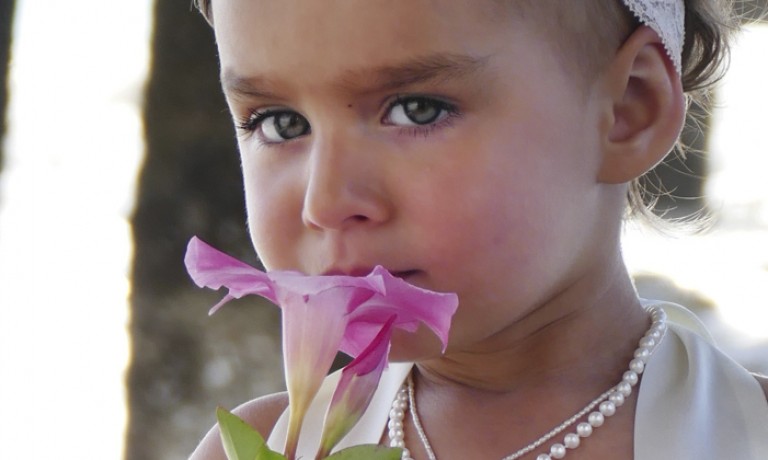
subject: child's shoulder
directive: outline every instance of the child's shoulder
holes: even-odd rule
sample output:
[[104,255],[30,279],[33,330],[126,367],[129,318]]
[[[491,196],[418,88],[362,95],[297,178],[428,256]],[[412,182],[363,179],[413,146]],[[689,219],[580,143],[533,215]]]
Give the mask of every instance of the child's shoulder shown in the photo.
[[[288,406],[288,396],[286,392],[281,392],[261,397],[247,402],[237,407],[232,412],[255,428],[263,436],[267,439],[278,419]],[[222,447],[218,427],[214,426],[206,435],[192,454],[189,460],[227,460]]]
[[247,422],[266,438],[271,432],[278,419],[288,406],[288,395],[285,391],[264,396],[247,402],[237,407],[233,413]]

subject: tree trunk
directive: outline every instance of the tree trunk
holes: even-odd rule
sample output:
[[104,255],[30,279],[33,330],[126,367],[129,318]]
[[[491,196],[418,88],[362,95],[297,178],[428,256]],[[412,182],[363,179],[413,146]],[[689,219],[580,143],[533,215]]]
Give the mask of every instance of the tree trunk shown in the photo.
[[281,389],[282,375],[279,354],[279,313],[276,307],[258,304],[247,306],[244,300],[208,319],[207,310],[222,294],[201,291],[190,282],[183,265],[184,246],[193,234],[239,257],[256,261],[246,231],[242,184],[232,125],[219,87],[215,45],[212,32],[200,15],[190,10],[188,1],[157,0],[156,4],[152,62],[146,94],[144,113],[147,148],[145,163],[141,172],[135,213],[132,219],[135,248],[132,276],[132,361],[128,375],[130,416],[126,451],[127,460],[184,459],[215,420],[215,405],[230,407],[261,394]]
[[4,163],[3,139],[6,132],[7,122],[7,116],[6,116],[8,97],[8,81],[12,39],[12,29],[15,5],[15,0],[0,0],[0,172]]

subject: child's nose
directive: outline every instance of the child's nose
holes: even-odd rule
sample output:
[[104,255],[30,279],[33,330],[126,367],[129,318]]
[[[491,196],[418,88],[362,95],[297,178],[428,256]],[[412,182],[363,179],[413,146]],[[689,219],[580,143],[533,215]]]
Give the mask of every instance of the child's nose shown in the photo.
[[350,142],[338,138],[332,139],[317,139],[309,158],[307,182],[302,212],[302,218],[305,225],[314,229],[332,229],[339,230],[356,225],[374,225],[386,221],[390,214],[390,204],[387,199],[384,183],[384,169],[380,163],[383,159],[360,142]]

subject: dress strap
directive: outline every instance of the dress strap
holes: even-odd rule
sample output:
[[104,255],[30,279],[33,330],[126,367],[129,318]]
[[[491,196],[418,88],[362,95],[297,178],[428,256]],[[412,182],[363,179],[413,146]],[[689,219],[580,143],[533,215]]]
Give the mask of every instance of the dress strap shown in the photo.
[[659,305],[668,312],[669,330],[646,367],[639,391],[635,424],[635,460],[676,460],[682,458],[694,458],[698,460],[719,460],[723,459],[758,460],[768,458],[768,403],[758,383],[750,373],[725,355],[700,334],[700,324],[690,312],[676,305],[664,303]]

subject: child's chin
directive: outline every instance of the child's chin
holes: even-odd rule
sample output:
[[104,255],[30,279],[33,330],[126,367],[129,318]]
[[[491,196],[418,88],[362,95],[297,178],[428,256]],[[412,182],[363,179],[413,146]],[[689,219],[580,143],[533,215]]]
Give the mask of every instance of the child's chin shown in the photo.
[[421,326],[415,333],[411,333],[400,330],[394,330],[389,357],[389,361],[394,362],[417,362],[436,358],[440,356],[442,347],[438,338],[431,331]]

